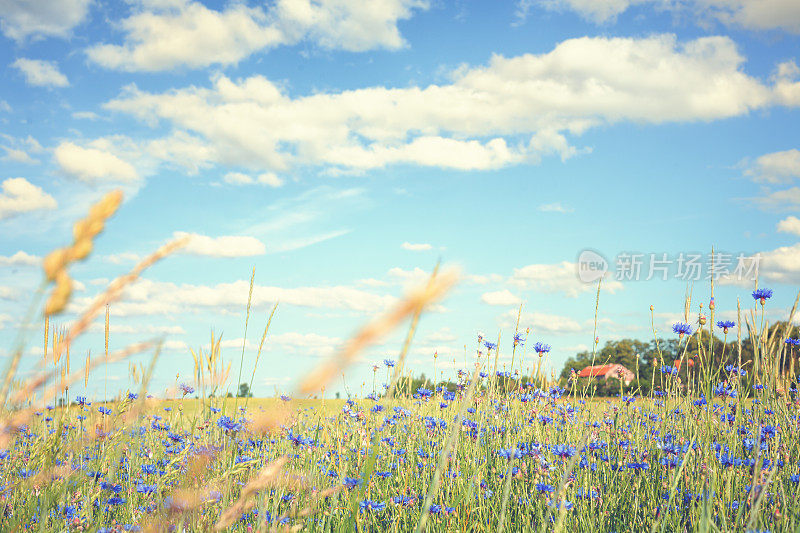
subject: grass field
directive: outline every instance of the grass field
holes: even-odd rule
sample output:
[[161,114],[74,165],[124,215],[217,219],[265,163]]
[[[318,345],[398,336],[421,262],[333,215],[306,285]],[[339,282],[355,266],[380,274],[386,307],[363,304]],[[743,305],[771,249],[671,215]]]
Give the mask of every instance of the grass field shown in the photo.
[[[796,356],[787,331],[768,335],[762,317],[772,291],[755,292],[747,324],[759,324],[743,340],[752,344],[755,360],[742,364],[709,365],[713,337],[700,334],[713,328],[715,316],[697,318],[699,327],[675,324],[684,359],[690,337],[698,341],[696,381],[681,383],[675,367],[662,361],[651,394],[594,399],[573,379],[561,388],[539,371],[522,380],[515,371],[523,352],[540,362],[550,349],[515,332],[510,367],[500,371],[498,346],[479,337],[474,365],[452,372],[450,388],[400,386],[409,345],[407,341],[395,360],[384,360],[388,383],[364,397],[335,400],[302,399],[323,394],[324,388],[366,346],[410,318],[412,334],[423,308],[441,297],[455,281],[446,273],[434,273],[428,284],[367,325],[336,354],[302,379],[294,395],[263,399],[211,397],[210,392],[227,390],[229,373],[212,338],[210,352],[194,354],[193,382],[181,383],[163,399],[148,396],[147,389],[157,359],[133,378],[141,385],[134,391],[121,391],[115,402],[97,403],[68,395],[70,383],[88,378],[92,363],[72,374],[64,368],[63,347],[84,330],[126,282],[170,251],[165,249],[144,260],[130,276],[115,283],[55,344],[28,381],[12,381],[22,350],[10,360],[2,392],[4,406],[0,436],[0,499],[3,531],[285,531],[578,531],[594,532],[660,531],[800,531],[800,505],[796,502],[800,479],[800,419],[792,377],[783,372],[783,362]],[[56,287],[47,305],[48,316],[65,305],[57,261],[48,259]],[[120,360],[136,352],[158,347],[140,344],[101,359]]]

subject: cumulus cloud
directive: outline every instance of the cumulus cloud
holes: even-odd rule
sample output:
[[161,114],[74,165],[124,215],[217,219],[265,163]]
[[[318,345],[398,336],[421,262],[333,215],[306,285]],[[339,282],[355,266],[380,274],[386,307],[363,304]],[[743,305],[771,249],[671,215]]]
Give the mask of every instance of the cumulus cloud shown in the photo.
[[139,175],[133,165],[108,151],[97,147],[82,147],[70,142],[63,142],[54,150],[54,157],[62,171],[77,178],[82,181],[92,183],[104,181],[123,182],[134,182],[139,179]]
[[[214,308],[220,310],[243,308],[248,303],[249,281],[245,280],[214,285],[205,285],[177,284],[143,279],[127,287],[124,299],[114,305],[114,314],[118,316],[149,315],[168,315],[195,311],[199,308]],[[284,305],[313,308],[343,309],[367,313],[380,311],[397,301],[395,296],[377,294],[348,286],[300,287],[289,288],[254,285],[251,304],[254,308],[271,306],[279,301]],[[72,311],[80,311],[83,306],[90,304],[90,298],[76,299],[72,307]]]
[[55,62],[48,61],[19,58],[11,65],[20,71],[25,77],[27,84],[33,86],[65,87],[69,85],[69,81],[65,75],[59,71],[58,67]]
[[783,232],[788,233],[800,236],[800,219],[794,216],[790,216],[785,219],[781,220],[777,225],[777,232]]
[[[633,6],[644,5],[653,7],[658,10],[683,11],[700,21],[714,20],[729,26],[737,26],[753,30],[779,29],[794,33],[800,33],[800,5],[794,0],[691,0],[680,2],[668,0],[538,0],[538,4],[547,9],[562,11],[567,10],[575,12],[586,19],[599,24],[609,22]],[[523,18],[529,13],[534,4],[531,0],[519,0],[518,5],[518,17]]]
[[432,245],[425,243],[414,243],[404,242],[401,246],[404,250],[413,251],[427,251],[433,249]]
[[[596,285],[582,282],[578,277],[576,264],[568,261],[552,264],[533,264],[514,269],[512,275],[508,280],[510,284],[521,289],[547,293],[561,292],[570,297],[575,297],[584,292],[596,290]],[[609,279],[603,282],[603,289],[611,293],[623,288],[622,282]]]
[[44,192],[41,187],[32,184],[23,178],[9,178],[0,183],[0,220],[23,213],[45,209],[54,209],[58,206],[56,200],[50,195]]
[[569,317],[560,315],[536,312],[523,312],[520,316],[518,310],[512,309],[503,314],[500,321],[502,327],[513,327],[519,315],[520,328],[523,329],[529,327],[535,331],[544,333],[561,334],[575,333],[586,331],[586,326],[575,320]]
[[295,97],[262,75],[237,80],[215,74],[210,87],[189,87],[161,93],[146,92],[131,85],[105,108],[134,115],[155,126],[159,120],[209,146],[216,163],[278,173],[300,165],[326,166],[328,171],[362,171],[402,163],[466,170],[487,170],[539,160],[542,156],[555,154],[565,158],[579,153],[567,140],[599,125],[625,121],[652,123],[711,120],[741,115],[777,102],[773,88],[741,71],[744,60],[728,37],[705,37],[679,44],[674,35],[659,35],[640,39],[588,37],[566,40],[547,53],[506,57],[495,54],[486,66],[463,67],[451,73],[452,83],[406,88],[373,87]]
[[757,158],[754,164],[744,172],[755,181],[773,184],[792,182],[795,179],[800,178],[800,150],[794,149],[776,152],[763,155]]
[[481,302],[494,306],[501,306],[518,305],[522,300],[507,289],[497,291],[484,293],[481,297]]
[[248,236],[229,236],[211,237],[194,233],[180,232],[173,233],[176,239],[187,237],[189,238],[187,245],[181,251],[184,253],[215,257],[242,257],[259,255],[263,255],[266,251],[265,245],[260,241],[254,237]]
[[35,38],[48,36],[67,37],[72,29],[84,21],[88,13],[91,0],[50,0],[43,2],[24,0],[0,0],[0,30],[9,38],[20,41],[30,37]]
[[21,250],[10,256],[0,256],[0,266],[19,266],[23,265],[32,266],[38,266],[41,261],[41,257],[31,255]]
[[119,23],[124,35],[122,44],[98,44],[88,48],[87,54],[90,60],[106,68],[130,71],[160,71],[182,66],[197,68],[214,64],[227,65],[237,63],[255,52],[308,40],[324,48],[363,51],[376,48],[395,49],[405,45],[397,27],[397,21],[410,18],[415,10],[427,9],[428,3],[422,0],[376,0],[366,3],[356,0],[332,0],[321,2],[310,0],[279,0],[269,9],[234,3],[221,10],[211,9],[196,1],[177,0],[172,2],[141,2],[135,13]]
[[250,176],[250,175],[238,172],[229,172],[224,176],[223,181],[228,184],[235,185],[267,185],[271,187],[279,187],[283,185],[283,180],[273,172],[263,173],[257,176]]

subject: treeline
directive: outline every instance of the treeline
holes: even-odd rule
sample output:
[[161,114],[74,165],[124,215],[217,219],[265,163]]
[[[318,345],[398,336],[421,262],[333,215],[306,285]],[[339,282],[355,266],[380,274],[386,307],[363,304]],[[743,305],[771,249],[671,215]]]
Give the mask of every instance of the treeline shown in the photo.
[[[713,348],[709,349],[710,343],[710,334],[706,329],[694,335],[679,341],[678,335],[668,339],[652,340],[648,342],[629,338],[607,342],[593,354],[587,349],[566,360],[559,377],[559,385],[567,386],[573,371],[577,374],[584,368],[592,365],[619,364],[631,371],[637,377],[626,387],[616,376],[607,380],[597,377],[591,379],[583,378],[578,380],[578,387],[589,386],[589,391],[601,396],[608,396],[640,390],[642,394],[649,394],[652,388],[660,389],[662,382],[662,366],[675,367],[685,351],[684,360],[676,374],[684,385],[688,383],[690,375],[696,380],[701,367],[700,356],[709,362],[709,369],[724,379],[726,366],[738,366],[740,361],[748,379],[752,379],[754,355],[753,345],[744,331],[740,350],[735,328],[731,328],[726,340],[714,334]],[[783,373],[800,371],[799,355],[800,347],[784,344],[785,338],[778,338],[777,347],[785,351],[779,365]],[[794,334],[797,328],[786,328],[786,323],[780,322],[770,327],[768,337],[781,335],[785,331]]]

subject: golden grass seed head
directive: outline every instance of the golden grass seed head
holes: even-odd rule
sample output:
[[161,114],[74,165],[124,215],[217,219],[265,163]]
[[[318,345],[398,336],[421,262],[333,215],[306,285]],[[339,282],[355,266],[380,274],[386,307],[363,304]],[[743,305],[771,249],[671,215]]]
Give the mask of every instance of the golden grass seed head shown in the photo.
[[45,307],[45,313],[49,315],[60,313],[65,308],[70,296],[72,292],[72,281],[66,271],[62,269],[58,273],[56,279],[56,285]]
[[43,267],[46,279],[49,281],[55,281],[60,271],[63,271],[69,261],[69,249],[65,248],[60,248],[53,251],[46,256],[43,262]]

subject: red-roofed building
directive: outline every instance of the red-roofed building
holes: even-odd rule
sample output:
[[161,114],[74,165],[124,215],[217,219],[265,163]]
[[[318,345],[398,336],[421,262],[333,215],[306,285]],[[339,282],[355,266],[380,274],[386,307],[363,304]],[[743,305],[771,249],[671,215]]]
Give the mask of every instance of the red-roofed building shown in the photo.
[[627,387],[635,377],[635,376],[632,372],[622,365],[618,364],[611,364],[607,365],[590,366],[581,370],[578,375],[579,378],[585,378],[596,377],[604,380],[613,379],[622,379]]

